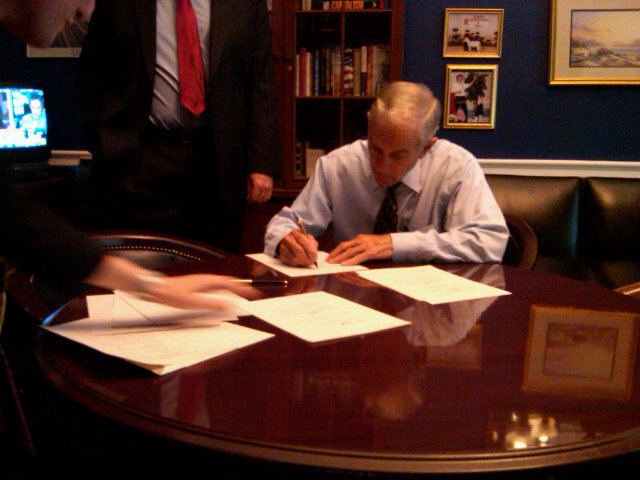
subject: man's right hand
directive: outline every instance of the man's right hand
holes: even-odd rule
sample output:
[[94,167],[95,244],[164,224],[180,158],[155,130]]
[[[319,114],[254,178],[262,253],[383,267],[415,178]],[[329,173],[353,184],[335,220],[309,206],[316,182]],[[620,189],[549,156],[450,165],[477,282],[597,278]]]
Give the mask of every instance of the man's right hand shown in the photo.
[[286,264],[294,266],[302,266],[309,267],[317,261],[318,249],[318,243],[312,235],[306,235],[298,230],[293,230],[283,238],[279,245],[279,258]]

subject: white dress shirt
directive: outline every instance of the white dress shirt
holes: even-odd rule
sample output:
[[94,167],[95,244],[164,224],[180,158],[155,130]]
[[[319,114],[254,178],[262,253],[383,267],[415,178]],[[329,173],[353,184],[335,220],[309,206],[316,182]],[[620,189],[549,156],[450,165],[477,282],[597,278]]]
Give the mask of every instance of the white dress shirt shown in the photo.
[[[407,172],[396,192],[400,232],[391,234],[393,249],[392,260],[398,262],[498,262],[502,260],[509,234],[502,212],[497,204],[476,158],[468,151],[446,140],[438,139],[412,169]],[[359,140],[335,150],[319,159],[314,173],[291,207],[284,207],[267,225],[265,237],[265,254],[274,255],[278,244],[292,229],[297,229],[296,214],[301,218],[308,232],[317,238],[332,224],[334,240],[336,244],[362,233],[372,234],[377,213],[383,201],[385,190],[376,184],[371,169],[366,140]]]

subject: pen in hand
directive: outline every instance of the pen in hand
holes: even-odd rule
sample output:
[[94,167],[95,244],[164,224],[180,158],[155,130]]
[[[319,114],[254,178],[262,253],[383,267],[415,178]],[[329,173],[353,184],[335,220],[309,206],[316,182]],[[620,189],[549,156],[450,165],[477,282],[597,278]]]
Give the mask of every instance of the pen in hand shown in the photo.
[[286,280],[276,278],[272,279],[262,279],[256,278],[242,279],[238,278],[236,279],[232,279],[233,282],[249,283],[256,286],[268,286],[272,285],[276,286],[282,286],[286,287],[288,285],[288,281]]
[[[303,223],[300,217],[296,214],[297,223],[301,231],[305,236],[308,235],[305,228]],[[317,261],[314,261],[314,264],[316,268],[318,268],[318,264]]]

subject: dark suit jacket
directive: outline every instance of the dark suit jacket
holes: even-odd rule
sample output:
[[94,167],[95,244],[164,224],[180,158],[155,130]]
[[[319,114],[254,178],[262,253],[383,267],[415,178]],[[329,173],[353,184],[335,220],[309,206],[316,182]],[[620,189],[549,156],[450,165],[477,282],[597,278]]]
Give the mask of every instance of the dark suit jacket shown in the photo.
[[[219,181],[217,186],[226,207],[235,210],[244,204],[247,174],[255,172],[276,176],[279,138],[276,111],[271,29],[264,0],[211,0],[211,17],[210,72],[207,92]],[[90,147],[98,162],[111,163],[116,173],[118,163],[128,162],[139,148],[141,133],[146,124],[151,105],[155,62],[156,0],[110,0],[98,2],[84,44],[80,62],[81,102],[84,123],[88,128]]]
[[101,251],[80,231],[53,212],[20,194],[0,180],[0,254],[0,264],[3,256],[30,272],[34,272],[60,289],[72,294],[80,291],[81,283],[97,265],[102,255]]

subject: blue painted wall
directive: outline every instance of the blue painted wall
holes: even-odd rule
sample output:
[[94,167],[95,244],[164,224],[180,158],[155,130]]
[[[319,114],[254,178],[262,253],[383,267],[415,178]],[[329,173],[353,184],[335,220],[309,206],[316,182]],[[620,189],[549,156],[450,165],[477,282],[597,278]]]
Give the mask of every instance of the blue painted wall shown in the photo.
[[[404,79],[428,84],[441,99],[445,91],[445,69],[447,64],[477,63],[498,64],[498,88],[496,112],[496,126],[494,130],[467,130],[441,129],[439,135],[462,145],[481,158],[527,158],[605,160],[640,160],[640,86],[551,86],[547,85],[549,16],[549,1],[479,0],[405,0]],[[498,59],[442,58],[445,8],[504,8],[502,56]]]
[[[445,66],[449,64],[474,63],[499,64],[496,127],[492,130],[466,130],[442,129],[439,134],[466,147],[481,158],[529,158],[640,161],[640,86],[547,86],[549,1],[484,0],[405,0],[404,64],[404,79],[426,83],[442,98],[444,91]],[[78,129],[78,111],[73,91],[75,59],[26,59],[25,46],[0,31],[0,79],[14,78],[40,81],[48,91],[48,109],[52,122],[51,136],[53,148],[68,149],[84,149],[84,143]],[[442,57],[442,41],[444,26],[444,9],[453,7],[468,8],[501,8],[505,9],[502,54],[501,59],[455,59]]]

